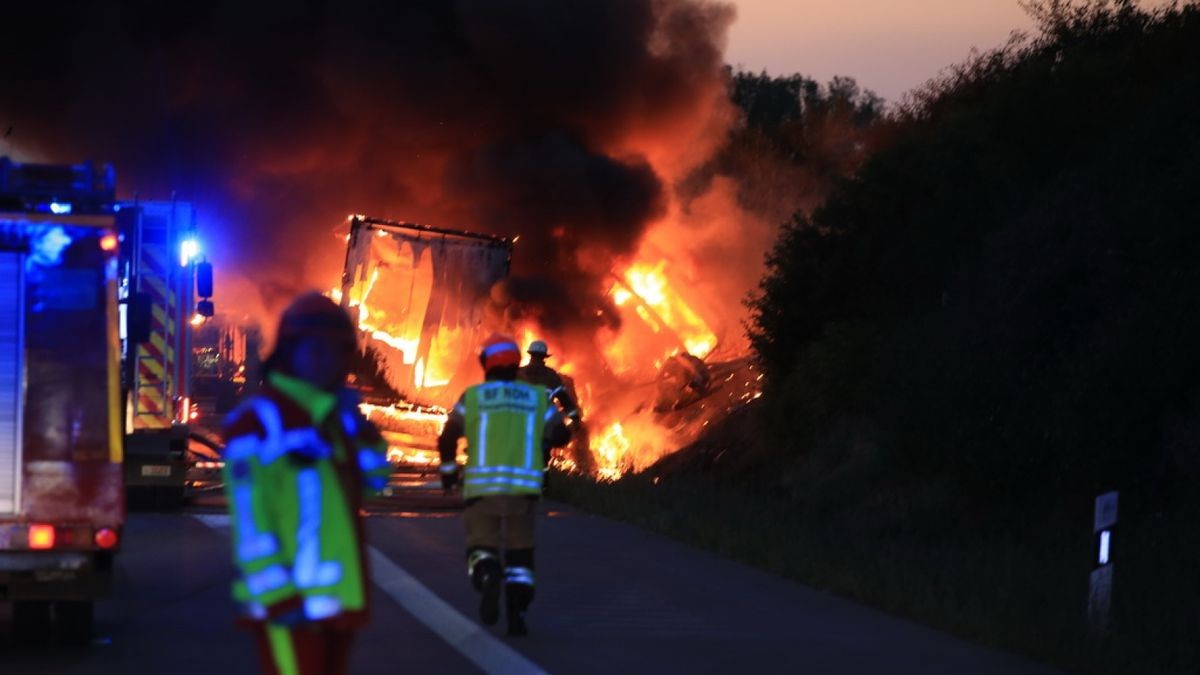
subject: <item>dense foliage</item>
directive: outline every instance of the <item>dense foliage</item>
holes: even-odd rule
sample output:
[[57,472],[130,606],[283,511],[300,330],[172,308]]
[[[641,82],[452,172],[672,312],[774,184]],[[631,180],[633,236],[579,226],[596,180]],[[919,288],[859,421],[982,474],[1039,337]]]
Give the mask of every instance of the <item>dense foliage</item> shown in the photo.
[[753,307],[752,339],[768,375],[775,433],[785,454],[807,453],[848,420],[863,420],[892,479],[950,480],[960,498],[994,504],[1039,503],[1116,487],[1158,499],[1184,470],[1195,480],[1200,418],[1200,113],[1200,9],[1193,5],[1153,11],[1120,2],[1035,3],[1042,36],[975,58],[912,98],[898,115],[889,141],[808,218],[801,213],[784,229]]

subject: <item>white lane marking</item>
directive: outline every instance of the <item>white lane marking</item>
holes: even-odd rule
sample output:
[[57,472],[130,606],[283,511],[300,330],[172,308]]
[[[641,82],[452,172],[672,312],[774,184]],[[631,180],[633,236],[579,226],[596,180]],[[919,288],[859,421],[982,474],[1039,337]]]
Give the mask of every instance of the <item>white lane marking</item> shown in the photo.
[[548,675],[544,670],[464,616],[423,585],[414,577],[375,548],[370,546],[369,553],[374,583],[415,617],[485,672],[497,675]]
[[[374,547],[368,547],[373,582],[402,607],[456,650],[486,673],[493,675],[549,675],[546,671],[463,615],[422,584],[414,577]],[[226,535],[230,520],[228,514],[193,514],[193,518]]]
[[228,529],[230,525],[230,516],[227,514],[192,514],[193,518],[207,525],[211,528],[219,530]]

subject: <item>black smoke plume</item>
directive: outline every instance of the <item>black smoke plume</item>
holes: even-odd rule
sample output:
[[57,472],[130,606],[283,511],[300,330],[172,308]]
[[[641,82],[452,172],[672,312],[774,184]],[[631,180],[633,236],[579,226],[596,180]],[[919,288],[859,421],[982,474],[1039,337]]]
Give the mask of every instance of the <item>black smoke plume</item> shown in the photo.
[[332,286],[342,261],[337,225],[354,212],[519,237],[513,291],[547,321],[569,322],[595,316],[608,260],[631,252],[649,223],[664,214],[671,185],[654,160],[690,153],[698,129],[718,129],[724,95],[723,40],[733,12],[725,5],[699,0],[432,0],[360,2],[151,2],[65,3],[16,1],[5,3],[0,51],[0,128],[13,127],[0,152],[28,161],[75,162],[89,157],[115,163],[122,193],[161,199],[173,193],[198,203],[214,259],[252,281],[262,302],[226,296],[227,303],[274,309],[283,298],[305,288]]

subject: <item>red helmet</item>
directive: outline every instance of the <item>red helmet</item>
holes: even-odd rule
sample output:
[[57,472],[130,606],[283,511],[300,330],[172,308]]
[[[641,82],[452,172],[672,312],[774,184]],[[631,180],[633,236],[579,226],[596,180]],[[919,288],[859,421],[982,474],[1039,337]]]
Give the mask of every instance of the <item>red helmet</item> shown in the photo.
[[480,353],[480,361],[485,371],[500,367],[514,367],[519,366],[521,358],[519,346],[513,338],[497,333],[488,338],[483,344]]

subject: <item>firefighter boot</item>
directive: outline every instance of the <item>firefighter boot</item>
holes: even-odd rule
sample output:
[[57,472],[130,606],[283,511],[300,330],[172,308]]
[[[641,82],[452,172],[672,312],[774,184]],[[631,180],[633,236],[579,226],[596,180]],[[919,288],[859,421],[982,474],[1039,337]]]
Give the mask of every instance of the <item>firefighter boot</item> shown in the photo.
[[523,636],[528,634],[528,629],[525,618],[526,612],[534,596],[534,586],[529,583],[506,581],[505,587],[506,597],[507,633],[512,636]]
[[476,549],[469,554],[468,561],[468,567],[473,587],[482,594],[479,611],[480,620],[483,624],[489,626],[496,624],[499,618],[500,591],[502,582],[502,570],[498,559],[494,551],[485,549]]
[[525,614],[534,596],[533,548],[511,550],[506,553],[505,583],[507,630],[508,634],[514,636],[526,635],[528,631],[525,619]]

